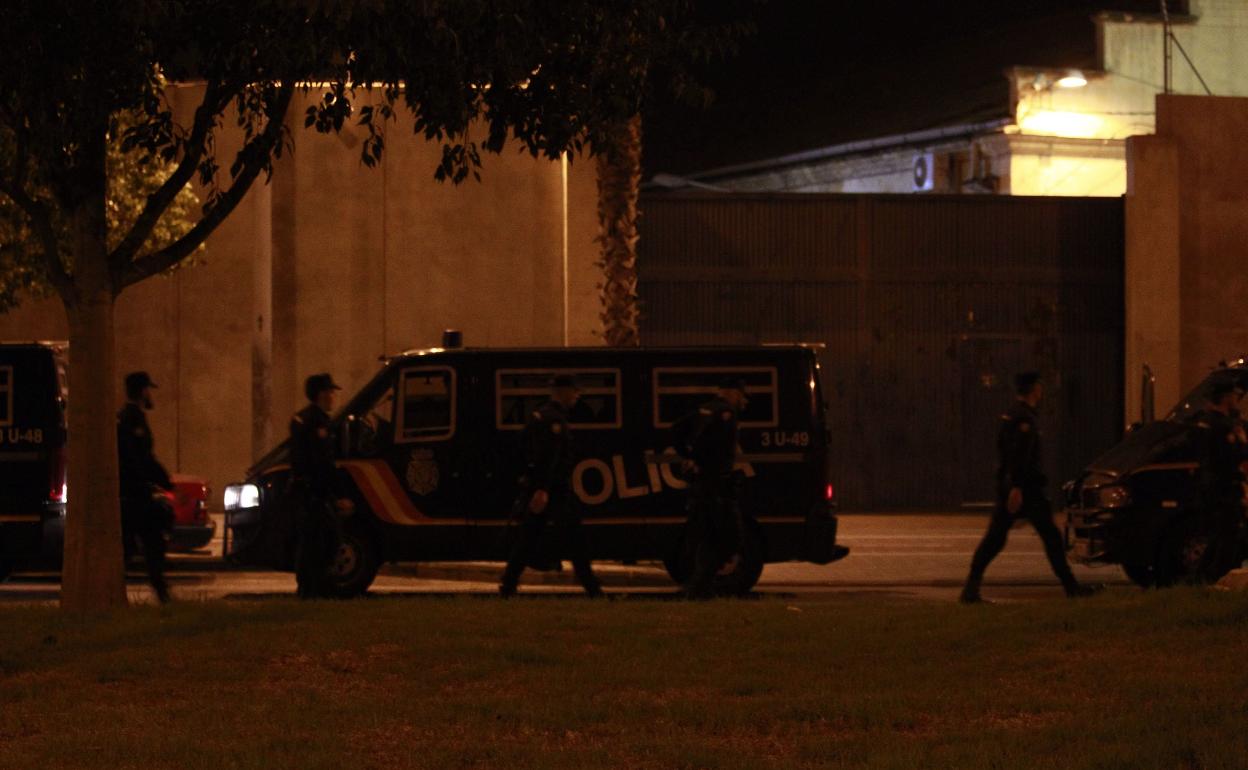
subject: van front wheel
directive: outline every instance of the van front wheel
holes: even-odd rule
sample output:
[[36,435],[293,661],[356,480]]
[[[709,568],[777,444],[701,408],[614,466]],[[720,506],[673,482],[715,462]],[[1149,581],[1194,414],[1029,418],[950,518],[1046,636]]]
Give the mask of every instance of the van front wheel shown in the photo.
[[346,521],[340,529],[325,576],[325,595],[336,598],[353,598],[364,594],[372,583],[381,565],[379,548],[370,530],[355,521]]
[[0,558],[0,583],[4,583],[11,575],[14,569],[14,565],[11,560]]

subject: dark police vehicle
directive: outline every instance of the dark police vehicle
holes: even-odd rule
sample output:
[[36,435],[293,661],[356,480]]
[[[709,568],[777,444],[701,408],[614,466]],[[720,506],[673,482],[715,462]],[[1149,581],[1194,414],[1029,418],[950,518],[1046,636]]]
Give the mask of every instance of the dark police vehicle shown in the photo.
[[1068,555],[1072,561],[1087,564],[1119,564],[1133,581],[1142,586],[1168,585],[1185,580],[1215,581],[1228,567],[1213,567],[1214,574],[1200,574],[1210,537],[1196,507],[1199,461],[1203,429],[1194,423],[1197,415],[1204,408],[1212,383],[1230,379],[1242,388],[1248,387],[1248,364],[1241,360],[1217,368],[1181,401],[1163,420],[1151,421],[1151,375],[1145,374],[1144,420],[1133,427],[1124,440],[1097,459],[1064,488]]
[[[800,559],[826,565],[848,553],[836,543],[833,488],[827,477],[828,436],[816,354],[809,348],[796,345],[730,348],[428,349],[397,355],[332,418],[341,443],[338,470],[356,505],[355,513],[339,524],[338,546],[328,580],[337,596],[365,592],[382,563],[407,561],[505,560],[514,533],[510,516],[520,464],[519,437],[527,417],[548,397],[550,377],[564,373],[576,376],[582,395],[571,415],[578,458],[571,482],[581,503],[591,559],[624,561],[662,559],[675,581],[689,575],[692,555],[684,536],[686,485],[671,447],[670,428],[676,420],[711,398],[724,376],[738,376],[747,383],[749,403],[740,420],[740,472],[744,477],[742,505],[747,518],[748,541],[735,570],[718,578],[721,592],[744,593],[756,583],[765,562]],[[284,442],[249,470],[246,482],[226,488],[228,560],[290,571],[296,542],[289,496],[289,452]]]
[[63,538],[66,497],[66,347],[62,342],[0,343],[0,513],[0,581],[17,566],[59,556]]

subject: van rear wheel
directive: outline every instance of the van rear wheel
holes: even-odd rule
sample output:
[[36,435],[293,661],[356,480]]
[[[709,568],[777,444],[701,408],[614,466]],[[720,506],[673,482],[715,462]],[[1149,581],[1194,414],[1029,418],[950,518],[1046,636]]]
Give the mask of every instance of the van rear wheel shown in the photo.
[[765,565],[765,543],[760,526],[751,518],[745,525],[745,530],[743,553],[737,554],[735,563],[731,563],[731,569],[722,568],[715,580],[715,589],[718,594],[725,596],[743,596],[749,594],[760,578]]
[[[765,564],[766,545],[761,528],[752,518],[746,521],[743,553],[735,554],[722,566],[713,583],[715,594],[722,596],[742,596],[748,594],[758,582]],[[690,532],[690,528],[687,524],[680,536],[674,553],[664,559],[664,564],[669,575],[675,583],[684,586],[693,575],[697,546]]]
[[4,583],[11,575],[14,570],[14,565],[12,560],[0,558],[0,583]]

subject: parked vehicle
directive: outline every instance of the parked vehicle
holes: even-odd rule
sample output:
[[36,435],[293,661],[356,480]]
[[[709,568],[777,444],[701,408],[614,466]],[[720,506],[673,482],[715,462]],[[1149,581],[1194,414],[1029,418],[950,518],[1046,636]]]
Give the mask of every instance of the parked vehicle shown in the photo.
[[[339,473],[355,504],[355,514],[343,523],[329,581],[340,596],[366,591],[381,563],[403,561],[503,560],[511,543],[510,515],[520,463],[518,437],[527,417],[548,395],[547,381],[555,374],[575,374],[583,394],[571,417],[580,460],[573,473],[573,488],[582,505],[591,558],[617,560],[663,559],[674,580],[682,581],[691,569],[692,555],[685,538],[685,481],[679,477],[669,438],[671,423],[710,398],[724,375],[740,376],[747,383],[750,402],[740,421],[741,471],[746,477],[742,504],[747,516],[747,555],[731,574],[720,576],[720,590],[740,593],[754,586],[766,561],[801,560],[827,564],[848,553],[837,544],[834,490],[827,477],[828,432],[815,352],[800,346],[663,349],[435,349],[411,351],[387,360],[377,375],[332,418],[341,441]],[[225,488],[229,560],[290,571],[296,542],[288,490],[290,469],[285,442],[249,470],[245,481]]]
[[[1243,360],[1219,366],[1161,420],[1151,421],[1151,376],[1146,371],[1143,421],[1137,423],[1121,442],[1090,464],[1079,477],[1067,483],[1064,489],[1068,552],[1071,561],[1088,564],[1119,564],[1133,581],[1142,586],[1168,585],[1185,580],[1215,581],[1226,571],[1228,565],[1206,565],[1204,557],[1211,538],[1196,509],[1196,499],[1202,429],[1193,420],[1204,407],[1211,384],[1229,378],[1248,388],[1248,364]],[[1248,556],[1241,551],[1239,561]]]
[[66,432],[66,344],[53,342],[0,343],[0,487],[4,492],[0,497],[0,580],[24,562],[61,552],[67,491]]
[[[67,344],[63,342],[0,342],[0,491],[0,581],[20,567],[57,567],[61,559],[67,498]],[[206,510],[208,495],[207,481],[199,477],[174,475],[175,489],[171,496],[175,512],[171,549],[186,550],[201,548],[212,540],[216,526]]]
[[169,550],[185,552],[203,548],[210,543],[216,531],[216,524],[208,512],[208,503],[211,494],[207,479],[196,476],[180,474],[171,474],[176,489],[169,495],[174,513],[174,524],[169,541]]

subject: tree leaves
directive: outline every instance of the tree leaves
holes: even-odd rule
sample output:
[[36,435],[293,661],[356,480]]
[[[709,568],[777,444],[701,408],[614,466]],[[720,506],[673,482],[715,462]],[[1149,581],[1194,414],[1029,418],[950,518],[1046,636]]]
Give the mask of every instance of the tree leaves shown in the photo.
[[[388,127],[400,109],[410,113],[414,135],[443,145],[433,176],[456,184],[478,176],[484,157],[514,143],[533,156],[557,159],[565,152],[610,147],[610,130],[640,112],[656,71],[667,88],[693,90],[687,66],[730,49],[741,30],[708,21],[697,0],[114,0],[104,4],[71,0],[19,0],[0,25],[0,187],[34,203],[9,212],[24,222],[7,230],[8,254],[29,254],[32,228],[44,232],[103,191],[97,139],[111,127],[144,204],[135,215],[112,226],[108,237],[115,290],[170,267],[201,244],[259,174],[271,175],[274,160],[294,142],[285,124],[290,86],[320,95],[303,115],[303,126],[323,133],[341,132],[353,122],[366,130],[359,160],[370,167],[383,161]],[[181,191],[195,177],[206,189],[199,220],[171,244],[167,224],[189,214]],[[175,114],[168,97],[168,83],[206,83],[193,119]],[[217,140],[227,117],[243,133],[243,147],[230,158],[219,157]],[[71,261],[62,241],[42,236],[47,271]],[[0,266],[24,282],[37,265],[26,268]],[[134,197],[116,211],[135,212]],[[46,213],[41,224],[30,218],[35,209]]]

